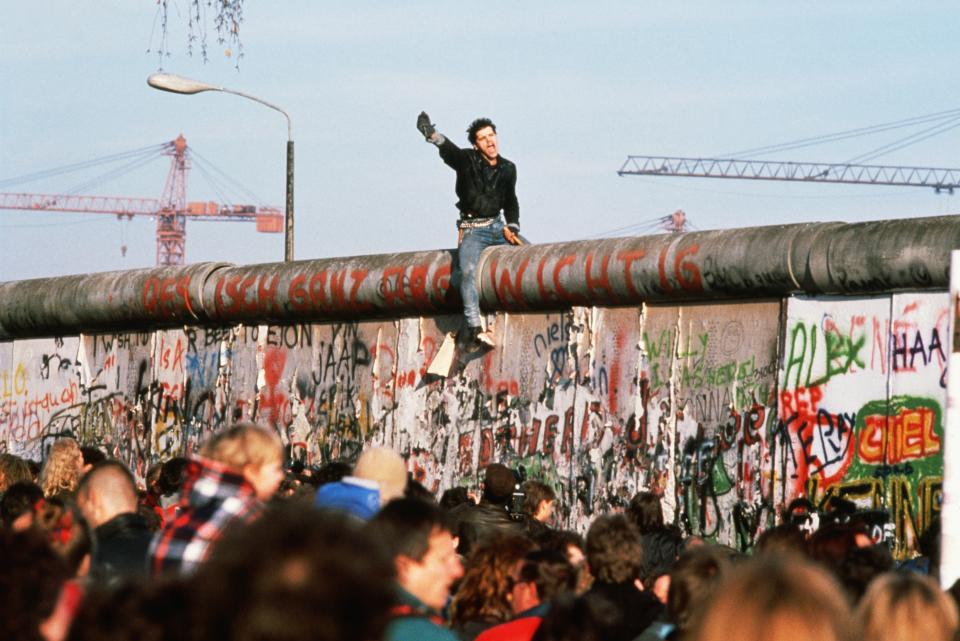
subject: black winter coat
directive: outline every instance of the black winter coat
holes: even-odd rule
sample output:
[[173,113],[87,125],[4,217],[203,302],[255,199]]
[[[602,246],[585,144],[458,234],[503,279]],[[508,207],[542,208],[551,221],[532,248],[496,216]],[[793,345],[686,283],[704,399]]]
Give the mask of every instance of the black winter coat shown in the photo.
[[147,577],[147,553],[153,534],[149,529],[147,522],[142,516],[136,513],[125,513],[118,515],[94,529],[94,546],[91,562],[91,576],[98,581],[108,583],[120,578]]
[[496,166],[489,165],[479,152],[474,149],[461,149],[447,139],[439,146],[439,154],[446,164],[455,170],[457,175],[455,190],[459,199],[456,205],[464,219],[492,218],[499,216],[502,210],[507,224],[519,225],[519,207],[516,191],[517,172],[515,164],[499,155]]

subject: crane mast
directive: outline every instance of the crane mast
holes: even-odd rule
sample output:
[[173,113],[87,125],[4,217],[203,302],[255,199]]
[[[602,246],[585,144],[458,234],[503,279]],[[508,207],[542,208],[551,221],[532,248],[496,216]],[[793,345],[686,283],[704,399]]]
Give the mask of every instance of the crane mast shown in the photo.
[[183,213],[186,209],[186,184],[188,165],[186,157],[186,142],[181,133],[166,153],[172,160],[161,199],[161,208],[156,214],[157,229],[156,233],[157,245],[156,265],[179,265],[184,263],[185,253],[185,218]]

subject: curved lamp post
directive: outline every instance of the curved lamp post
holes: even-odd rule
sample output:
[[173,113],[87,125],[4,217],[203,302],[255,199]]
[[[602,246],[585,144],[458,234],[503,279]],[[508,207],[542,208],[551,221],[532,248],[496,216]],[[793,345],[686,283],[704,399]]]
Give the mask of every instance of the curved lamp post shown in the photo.
[[285,244],[284,261],[293,261],[294,255],[294,145],[291,120],[286,111],[271,103],[240,91],[197,81],[174,74],[162,73],[148,75],[147,82],[152,88],[175,93],[189,95],[207,91],[215,91],[232,94],[255,101],[279,112],[286,118],[288,130],[286,169]]

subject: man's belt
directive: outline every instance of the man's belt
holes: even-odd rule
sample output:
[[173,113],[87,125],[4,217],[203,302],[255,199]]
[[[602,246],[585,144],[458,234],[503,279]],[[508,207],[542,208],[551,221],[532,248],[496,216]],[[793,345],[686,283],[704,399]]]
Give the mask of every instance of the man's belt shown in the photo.
[[501,218],[498,216],[483,218],[472,218],[465,214],[457,222],[458,229],[471,229],[487,227],[491,225]]

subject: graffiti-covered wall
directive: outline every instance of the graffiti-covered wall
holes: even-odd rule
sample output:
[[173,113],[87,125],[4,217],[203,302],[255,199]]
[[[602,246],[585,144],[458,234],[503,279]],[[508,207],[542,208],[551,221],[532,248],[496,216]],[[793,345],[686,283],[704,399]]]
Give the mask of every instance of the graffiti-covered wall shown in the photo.
[[801,495],[821,501],[835,496],[853,501],[862,508],[886,511],[888,518],[884,524],[896,540],[902,557],[940,511],[942,490],[944,418],[946,407],[946,369],[950,330],[948,295],[944,294],[901,294],[885,297],[827,300],[788,300],[779,395],[779,420],[774,435],[778,448],[776,497],[779,504]]
[[746,549],[792,498],[804,496],[818,503],[835,496],[890,514],[885,530],[905,557],[940,508],[946,349],[949,321],[947,292],[852,298],[790,298],[761,301],[572,308],[559,312],[501,313],[490,315],[500,347],[466,358],[454,376],[434,379],[426,369],[457,316],[308,324],[207,327],[0,341],[0,449],[38,460],[56,437],[67,433],[111,452],[142,476],[151,462],[194,451],[209,434],[236,420],[254,420],[277,429],[292,456],[311,464],[354,459],[365,445],[388,445],[403,453],[416,477],[434,491],[477,482],[479,470],[493,460],[523,466],[530,477],[543,477],[559,491],[562,523],[582,529],[595,513],[620,507],[640,488],[663,492],[667,516],[686,530]]

